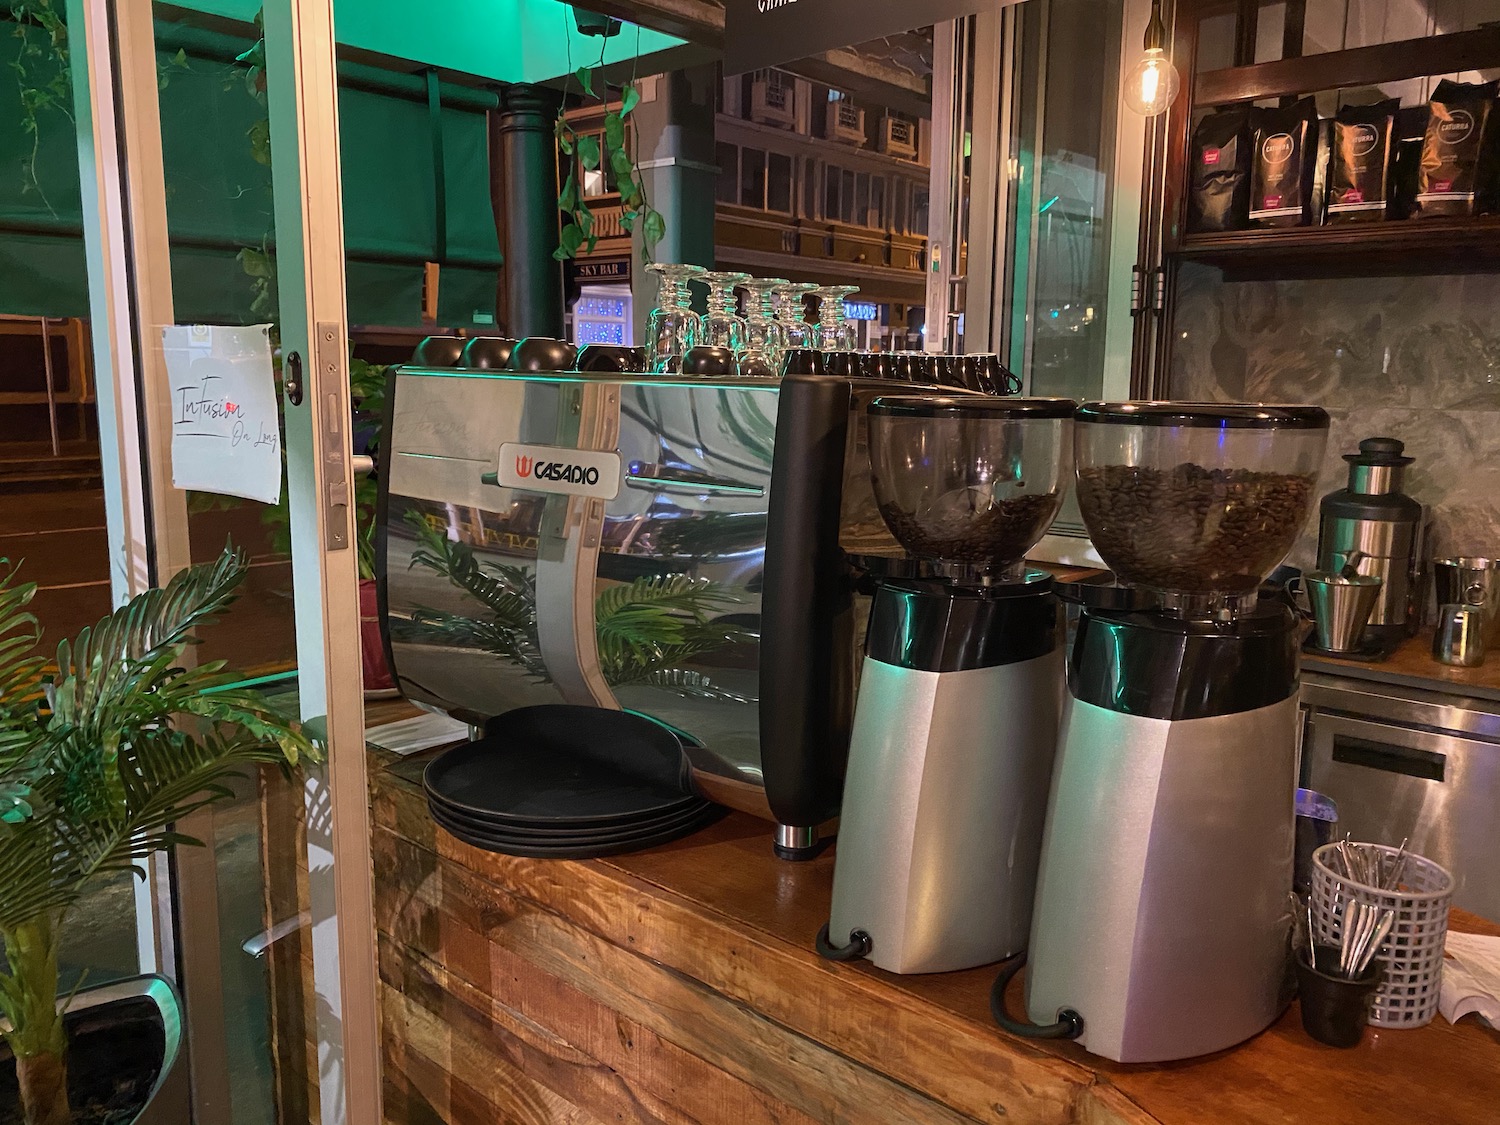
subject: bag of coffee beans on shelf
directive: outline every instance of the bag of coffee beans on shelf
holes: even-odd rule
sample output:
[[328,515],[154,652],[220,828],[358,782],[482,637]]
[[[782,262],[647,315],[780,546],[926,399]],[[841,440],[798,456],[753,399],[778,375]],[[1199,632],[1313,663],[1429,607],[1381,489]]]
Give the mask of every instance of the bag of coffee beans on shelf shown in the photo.
[[1191,166],[1188,227],[1189,232],[1212,232],[1244,229],[1249,223],[1251,153],[1253,142],[1249,111],[1243,107],[1209,113],[1194,129],[1190,154]]
[[1419,175],[1425,131],[1429,115],[1427,106],[1424,102],[1421,106],[1403,107],[1397,115],[1395,136],[1396,154],[1393,165],[1391,190],[1392,202],[1388,215],[1392,218],[1408,218],[1416,213]]
[[1259,109],[1254,112],[1255,145],[1249,218],[1252,225],[1267,227],[1306,225],[1312,221],[1312,200],[1315,160],[1318,144],[1318,119],[1315,98],[1307,97],[1288,107]]
[[1327,219],[1329,223],[1384,220],[1390,201],[1394,143],[1394,129],[1399,103],[1395,98],[1369,105],[1341,107],[1334,119],[1331,161],[1327,199]]
[[1428,104],[1428,115],[1419,168],[1415,211],[1421,216],[1472,216],[1492,208],[1500,152],[1500,118],[1496,98],[1500,83],[1467,84],[1444,80],[1438,84]]

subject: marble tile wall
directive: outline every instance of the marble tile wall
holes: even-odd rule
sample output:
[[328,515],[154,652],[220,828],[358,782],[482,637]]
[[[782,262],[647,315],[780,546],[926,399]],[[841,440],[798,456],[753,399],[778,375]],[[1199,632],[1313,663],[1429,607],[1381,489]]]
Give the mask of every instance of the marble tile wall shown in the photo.
[[[1310,402],[1326,407],[1333,422],[1318,495],[1344,486],[1348,470],[1341,457],[1368,436],[1400,438],[1415,461],[1408,471],[1405,490],[1429,507],[1429,556],[1448,554],[1500,555],[1500,275],[1281,281],[1225,281],[1217,269],[1189,264],[1181,272],[1170,382],[1172,398],[1206,401]],[[1287,562],[1304,567],[1312,566],[1316,543],[1315,515]]]

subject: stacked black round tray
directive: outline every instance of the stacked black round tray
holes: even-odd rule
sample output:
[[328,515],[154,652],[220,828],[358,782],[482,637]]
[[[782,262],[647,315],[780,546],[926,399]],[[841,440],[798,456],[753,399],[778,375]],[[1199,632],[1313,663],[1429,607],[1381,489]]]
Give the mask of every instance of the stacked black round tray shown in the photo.
[[447,750],[428,764],[423,780],[430,812],[439,825],[461,841],[493,851],[537,858],[587,858],[637,850],[683,837],[715,819],[723,810],[691,792],[682,744],[667,728],[637,715],[595,708],[549,705],[520,709],[493,720],[484,738]]

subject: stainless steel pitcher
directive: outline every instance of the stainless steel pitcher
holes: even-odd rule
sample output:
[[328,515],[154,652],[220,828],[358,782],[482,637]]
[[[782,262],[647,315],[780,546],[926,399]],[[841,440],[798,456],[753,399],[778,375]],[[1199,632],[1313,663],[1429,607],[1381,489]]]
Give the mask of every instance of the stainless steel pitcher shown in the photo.
[[1500,633],[1500,560],[1481,557],[1452,557],[1435,560],[1432,565],[1438,606],[1471,605],[1482,607],[1485,619],[1484,640],[1490,646],[1495,645]]

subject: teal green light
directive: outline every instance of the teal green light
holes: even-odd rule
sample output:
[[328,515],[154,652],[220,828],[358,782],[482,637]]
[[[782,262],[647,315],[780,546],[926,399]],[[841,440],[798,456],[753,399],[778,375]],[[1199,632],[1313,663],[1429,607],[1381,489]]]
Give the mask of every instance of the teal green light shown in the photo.
[[[581,66],[597,64],[602,41],[605,65],[681,46],[684,40],[625,23],[619,34],[605,41],[581,35],[574,25],[570,6],[553,0],[422,0],[334,0],[336,37],[340,45],[502,82],[543,83],[559,79]],[[261,0],[182,0],[181,7],[249,23],[261,6]]]
[[1044,214],[1059,201],[1060,197],[1055,195],[1040,207],[1038,214]]
[[487,380],[517,380],[530,383],[573,384],[609,383],[615,384],[630,383],[655,387],[680,387],[712,390],[730,387],[771,390],[779,386],[780,379],[773,376],[717,376],[698,378],[671,378],[633,373],[579,373],[519,372],[476,369],[404,367],[400,368],[403,376],[476,379]]

